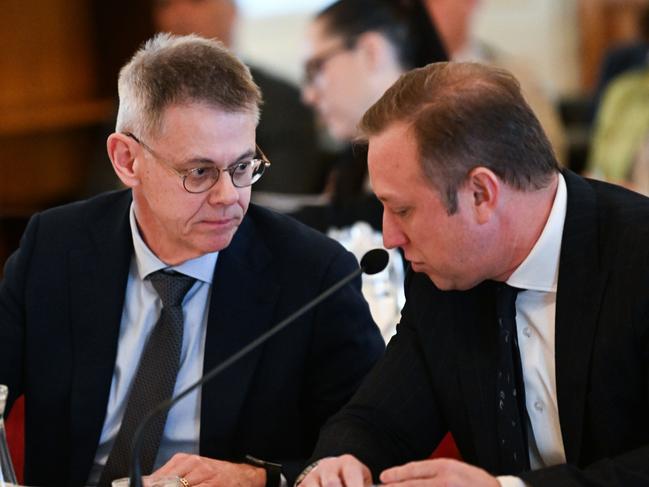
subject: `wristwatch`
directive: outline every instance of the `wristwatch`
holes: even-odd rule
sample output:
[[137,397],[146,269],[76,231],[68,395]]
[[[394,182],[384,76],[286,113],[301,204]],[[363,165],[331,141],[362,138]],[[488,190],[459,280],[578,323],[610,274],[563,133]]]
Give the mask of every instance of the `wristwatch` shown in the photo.
[[298,476],[294,483],[293,487],[298,487],[310,472],[314,470],[317,466],[319,462],[319,460],[308,465]]
[[246,455],[244,462],[250,465],[262,468],[266,471],[266,482],[265,487],[279,487],[281,480],[282,465],[277,463],[268,462],[254,457],[250,455]]

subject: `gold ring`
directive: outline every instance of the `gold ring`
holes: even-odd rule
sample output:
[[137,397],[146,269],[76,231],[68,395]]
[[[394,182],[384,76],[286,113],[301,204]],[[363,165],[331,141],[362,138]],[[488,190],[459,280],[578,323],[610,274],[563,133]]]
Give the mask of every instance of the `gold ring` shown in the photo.
[[190,487],[190,484],[185,477],[179,477],[179,481],[182,485],[184,487]]

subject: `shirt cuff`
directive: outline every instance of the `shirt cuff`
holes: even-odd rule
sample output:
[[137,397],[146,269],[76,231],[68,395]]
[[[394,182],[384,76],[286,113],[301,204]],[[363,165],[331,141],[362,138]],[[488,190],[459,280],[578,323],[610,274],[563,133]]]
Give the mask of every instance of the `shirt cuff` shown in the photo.
[[523,480],[517,477],[511,476],[498,476],[497,479],[501,487],[527,487]]

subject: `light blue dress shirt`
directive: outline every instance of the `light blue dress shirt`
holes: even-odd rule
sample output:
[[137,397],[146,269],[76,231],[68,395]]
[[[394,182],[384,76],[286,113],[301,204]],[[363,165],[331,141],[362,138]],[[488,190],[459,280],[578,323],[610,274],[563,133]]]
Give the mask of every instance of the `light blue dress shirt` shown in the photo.
[[[130,266],[120,327],[117,354],[106,414],[98,447],[87,485],[96,485],[98,481],[120,427],[132,382],[146,342],[161,313],[162,303],[147,276],[156,271],[168,268],[197,279],[184,298],[183,305],[184,329],[179,371],[174,391],[175,395],[202,377],[207,321],[213,275],[219,252],[210,253],[172,267],[167,266],[150,250],[141,237],[136,220],[133,205],[130,206],[130,225],[133,239],[134,253]],[[158,468],[168,461],[176,452],[199,453],[200,421],[200,406],[201,392],[197,390],[183,399],[169,411],[154,469]]]

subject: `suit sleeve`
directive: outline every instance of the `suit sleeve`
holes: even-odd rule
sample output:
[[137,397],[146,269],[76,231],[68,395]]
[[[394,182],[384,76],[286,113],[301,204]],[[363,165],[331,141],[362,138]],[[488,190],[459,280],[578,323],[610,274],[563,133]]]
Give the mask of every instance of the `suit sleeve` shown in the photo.
[[[305,392],[305,403],[310,415],[309,423],[312,427],[310,434],[315,442],[320,428],[327,420],[347,403],[370,370],[384,352],[384,342],[377,327],[372,318],[368,306],[361,293],[361,278],[359,277],[331,296],[327,302],[317,308],[314,318],[313,334],[309,344]],[[326,271],[319,287],[320,293],[358,267],[357,262],[351,254],[341,249],[333,258]],[[305,458],[300,461],[283,461],[283,469],[290,484],[306,464]]]
[[30,221],[22,238],[19,249],[12,254],[7,261],[4,270],[4,277],[0,284],[0,384],[8,385],[9,391],[8,411],[10,409],[15,399],[23,393],[23,364],[25,344],[26,311],[25,306],[25,288],[29,273],[29,264],[35,241],[38,227],[38,217],[34,217]]
[[527,484],[536,487],[612,487],[649,486],[649,446],[645,446],[614,458],[604,458],[584,469],[580,469],[573,465],[563,464],[525,473],[519,475]]
[[423,459],[430,455],[448,429],[440,417],[415,325],[418,310],[406,302],[396,334],[391,340],[383,357],[369,375],[349,404],[326,424],[322,431],[311,461],[326,457],[350,453],[368,466],[376,480],[383,469],[417,459]]

